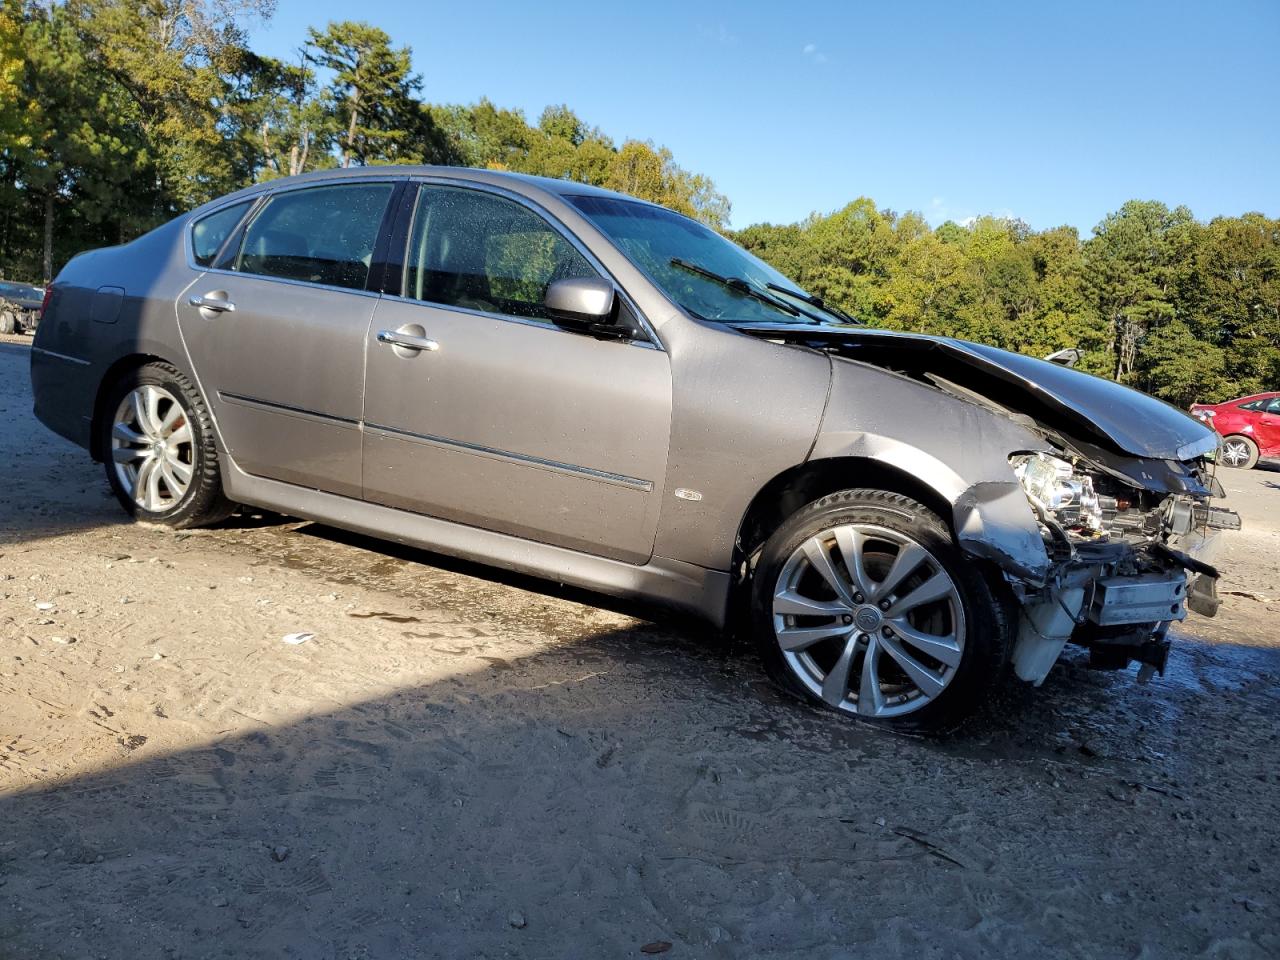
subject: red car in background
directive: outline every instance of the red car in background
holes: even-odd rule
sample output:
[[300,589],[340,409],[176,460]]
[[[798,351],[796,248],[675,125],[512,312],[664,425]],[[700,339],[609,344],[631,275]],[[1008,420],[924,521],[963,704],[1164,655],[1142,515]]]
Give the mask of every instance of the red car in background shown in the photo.
[[1235,399],[1214,405],[1194,404],[1190,412],[1210,425],[1223,437],[1219,460],[1227,466],[1249,469],[1261,459],[1280,460],[1280,393],[1270,392]]

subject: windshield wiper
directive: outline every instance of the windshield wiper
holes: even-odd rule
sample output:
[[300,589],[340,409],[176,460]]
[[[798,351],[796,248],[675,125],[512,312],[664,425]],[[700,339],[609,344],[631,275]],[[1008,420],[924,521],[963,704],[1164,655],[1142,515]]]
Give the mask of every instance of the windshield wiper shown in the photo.
[[851,324],[862,324],[862,322],[838,307],[828,303],[821,297],[815,295],[803,293],[770,282],[765,284],[769,289],[809,304]]
[[669,262],[675,266],[718,283],[731,290],[769,305],[791,316],[797,317],[802,316],[815,323],[823,322],[811,314],[750,285],[747,281],[741,278],[723,276],[694,263],[678,257],[672,257]]

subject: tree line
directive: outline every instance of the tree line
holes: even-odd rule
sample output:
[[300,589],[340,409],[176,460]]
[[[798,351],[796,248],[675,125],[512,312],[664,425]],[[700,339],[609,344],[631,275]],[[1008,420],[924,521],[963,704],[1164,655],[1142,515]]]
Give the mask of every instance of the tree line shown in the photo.
[[707,176],[683,169],[667,148],[634,138],[618,143],[562,105],[548,106],[535,121],[483,99],[468,105],[430,103],[409,51],[376,26],[347,21],[309,30],[290,60],[266,56],[250,49],[245,24],[272,15],[272,0],[0,0],[0,278],[46,280],[79,250],[126,241],[196,205],[251,183],[328,167],[384,163],[438,163],[503,169],[578,180],[653,200],[719,229],[806,287],[874,325],[962,337],[1038,355],[1065,347],[1081,348],[1083,368],[1147,390],[1183,406],[1280,385],[1280,221],[1255,212],[1200,223],[1186,208],[1133,200],[1103,220],[1085,240],[1070,226],[1034,232],[1018,220],[989,217],[931,228],[919,213],[894,213],[863,197],[840,210],[787,225],[760,224],[728,231],[730,203]]

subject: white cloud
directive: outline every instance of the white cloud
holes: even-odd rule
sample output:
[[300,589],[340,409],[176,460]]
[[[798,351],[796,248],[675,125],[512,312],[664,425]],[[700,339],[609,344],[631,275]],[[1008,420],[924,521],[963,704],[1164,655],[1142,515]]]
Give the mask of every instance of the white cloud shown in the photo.
[[802,56],[809,58],[814,62],[820,64],[828,62],[828,58],[825,53],[821,52],[814,43],[808,43],[802,49]]

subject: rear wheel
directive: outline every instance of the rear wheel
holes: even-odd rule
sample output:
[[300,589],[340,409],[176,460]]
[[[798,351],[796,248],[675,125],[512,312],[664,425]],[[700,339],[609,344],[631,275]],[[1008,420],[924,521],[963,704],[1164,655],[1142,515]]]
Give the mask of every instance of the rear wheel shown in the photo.
[[1247,437],[1239,435],[1232,435],[1223,440],[1220,455],[1223,463],[1228,466],[1243,469],[1249,469],[1255,466],[1259,458],[1259,449],[1254,441]]
[[109,483],[124,509],[136,518],[180,528],[211,524],[227,517],[235,507],[222,494],[211,419],[195,386],[169,363],[152,362],[127,373],[109,389],[100,426],[103,431],[100,441]]
[[830,495],[798,511],[769,539],[760,556],[752,584],[752,626],[766,667],[786,689],[814,703],[855,717],[913,729],[937,731],[954,727],[968,716],[1002,675],[1007,662],[1008,634],[1004,612],[981,573],[955,549],[948,527],[926,507],[906,497],[882,491],[852,490]]
[[14,313],[8,310],[0,310],[0,334],[13,334],[17,329],[17,322]]

